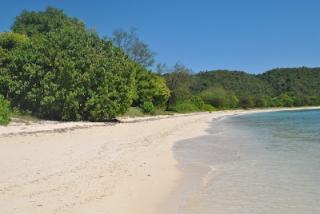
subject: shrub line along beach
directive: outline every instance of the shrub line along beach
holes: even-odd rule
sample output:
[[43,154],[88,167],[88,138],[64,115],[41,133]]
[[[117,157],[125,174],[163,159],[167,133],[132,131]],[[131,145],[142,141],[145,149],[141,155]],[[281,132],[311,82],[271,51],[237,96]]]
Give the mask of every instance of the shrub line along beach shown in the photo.
[[109,121],[122,115],[155,115],[176,112],[181,113],[227,109],[277,107],[310,106],[320,105],[319,85],[320,77],[320,69],[303,67],[295,68],[278,68],[259,74],[251,74],[240,71],[219,70],[194,72],[179,62],[170,69],[161,64],[155,65],[155,54],[150,50],[148,45],[139,38],[136,30],[115,30],[111,36],[101,36],[92,29],[88,29],[83,21],[69,16],[57,8],[49,7],[44,11],[24,11],[14,19],[10,32],[0,32],[0,125],[7,124],[10,120],[10,109],[14,111],[12,115],[23,114],[47,120],[74,121]]

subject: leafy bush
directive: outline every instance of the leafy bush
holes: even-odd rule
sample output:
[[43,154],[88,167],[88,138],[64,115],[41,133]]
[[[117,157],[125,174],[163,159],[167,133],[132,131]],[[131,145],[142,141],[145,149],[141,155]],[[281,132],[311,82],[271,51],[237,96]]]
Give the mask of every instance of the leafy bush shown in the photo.
[[247,109],[250,108],[255,107],[255,103],[252,97],[244,96],[243,98],[242,96],[239,102],[240,107],[245,108],[243,109]]
[[191,99],[187,100],[181,101],[175,104],[172,108],[173,111],[181,113],[195,112],[198,111],[214,111],[215,109],[212,105],[208,104],[205,104],[201,97],[199,96],[193,96]]
[[[135,63],[119,49],[114,47],[111,43],[100,39],[97,34],[86,30],[81,23],[65,16],[62,12],[49,9],[45,12],[25,12],[18,18],[13,29],[31,36],[28,41],[9,50],[5,45],[0,47],[8,52],[8,58],[5,65],[5,69],[1,69],[0,81],[2,93],[8,95],[14,106],[30,111],[35,115],[43,118],[61,120],[79,120],[102,121],[112,119],[117,115],[125,113],[132,102],[134,86],[135,69]],[[65,20],[65,24],[60,23]]]
[[303,96],[301,95],[293,98],[294,100],[294,106],[298,106],[309,105],[316,106],[320,105],[320,96]]
[[183,113],[194,112],[199,110],[195,104],[190,101],[181,101],[183,102],[179,102],[175,104],[172,108],[172,110],[176,112]]
[[303,105],[307,105],[310,103],[307,101],[308,97],[304,97],[306,98],[302,100],[304,101],[298,102],[299,98],[295,98],[291,97],[287,94],[280,94],[282,95],[273,98],[272,101],[272,106],[277,107],[291,107],[295,105],[297,106],[301,106],[299,104]]
[[130,107],[127,111],[123,116],[132,117],[140,117],[144,116],[144,113],[143,113],[141,108],[137,107]]
[[166,84],[166,82],[164,78],[160,76],[153,74],[153,77],[151,82],[153,87],[153,92],[152,101],[154,105],[158,108],[164,109],[165,108],[170,96],[170,91]]
[[268,105],[267,99],[265,97],[259,96],[260,97],[255,97],[254,101],[255,103],[255,107],[267,107]]
[[143,103],[142,108],[143,112],[152,114],[153,112],[154,114],[155,108],[152,102],[148,101],[147,101]]
[[191,102],[200,110],[202,110],[205,104],[201,97],[199,96],[194,96],[191,98]]
[[273,107],[283,107],[283,103],[281,99],[278,98],[280,97],[273,97],[271,100],[270,105]]
[[[289,96],[288,94],[283,94],[278,97],[282,100],[283,106],[288,107],[292,107],[294,104],[294,98]],[[309,103],[308,101],[304,102],[308,105]]]
[[220,87],[211,87],[213,88],[209,88],[201,92],[201,96],[205,103],[213,106],[219,108],[234,108],[238,106],[239,101],[237,97],[231,92],[227,91],[224,88]]
[[132,103],[136,106],[142,106],[144,102],[148,101],[152,102],[155,107],[159,108],[163,108],[165,107],[170,95],[170,91],[167,86],[164,78],[155,74],[152,73],[139,65],[137,65],[136,86],[135,94],[134,99],[134,103]]
[[208,104],[204,104],[202,108],[203,111],[207,111],[212,112],[210,111],[215,111],[215,109],[212,105]]
[[1,94],[0,97],[0,125],[7,125],[10,121],[11,112],[10,109],[10,105],[9,101],[5,100],[5,99]]

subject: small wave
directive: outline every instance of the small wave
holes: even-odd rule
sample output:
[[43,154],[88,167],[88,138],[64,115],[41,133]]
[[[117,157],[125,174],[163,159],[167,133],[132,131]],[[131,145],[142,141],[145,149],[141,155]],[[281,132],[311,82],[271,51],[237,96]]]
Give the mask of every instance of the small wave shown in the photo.
[[208,186],[206,185],[211,181],[214,176],[217,169],[214,166],[210,165],[209,168],[210,169],[206,175],[204,176],[202,181],[203,181],[202,185],[204,186]]

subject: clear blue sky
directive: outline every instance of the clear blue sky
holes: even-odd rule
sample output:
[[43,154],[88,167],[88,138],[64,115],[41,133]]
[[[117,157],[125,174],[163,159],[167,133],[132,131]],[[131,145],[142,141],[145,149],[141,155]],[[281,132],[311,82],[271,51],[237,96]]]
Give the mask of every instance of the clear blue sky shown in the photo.
[[32,10],[42,10],[51,5],[64,10],[68,15],[76,17],[84,21],[89,28],[95,28],[100,35],[110,35],[114,29],[136,27],[142,40],[149,44],[152,50],[157,53],[156,62],[166,63],[171,66],[178,61],[195,71],[217,69],[227,69],[242,70],[254,73],[260,73],[266,70],[276,67],[309,66],[313,67],[320,66],[320,0],[314,0],[195,0],[191,1],[182,0],[94,0],[5,0],[1,2],[0,15],[0,31],[8,31],[14,19],[23,9]]

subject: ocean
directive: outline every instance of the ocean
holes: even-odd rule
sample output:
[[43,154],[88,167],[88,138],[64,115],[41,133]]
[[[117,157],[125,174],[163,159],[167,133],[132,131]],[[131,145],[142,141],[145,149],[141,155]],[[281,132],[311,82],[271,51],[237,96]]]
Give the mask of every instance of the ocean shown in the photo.
[[206,136],[186,140],[176,143],[174,150],[180,168],[185,176],[181,188],[181,195],[179,205],[179,213],[194,214],[305,214],[315,214],[320,213],[320,110],[304,110],[302,111],[285,111],[262,113],[257,113],[221,118],[212,122]]

